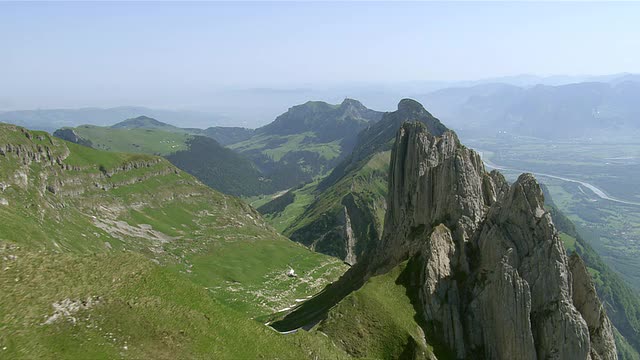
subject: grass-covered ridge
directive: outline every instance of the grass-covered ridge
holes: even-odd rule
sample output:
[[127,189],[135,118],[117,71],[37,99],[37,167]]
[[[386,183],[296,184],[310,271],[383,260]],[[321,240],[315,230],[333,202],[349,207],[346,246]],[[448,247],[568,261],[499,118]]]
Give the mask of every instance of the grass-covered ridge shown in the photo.
[[133,118],[109,127],[104,127],[85,125],[74,128],[64,128],[57,131],[53,134],[60,138],[97,149],[117,152],[162,155],[179,168],[193,175],[202,182],[214,189],[232,195],[253,195],[272,191],[272,181],[264,177],[251,161],[218,143],[212,138],[193,134],[204,133],[208,130],[178,128],[147,117]]
[[381,118],[382,113],[368,109],[356,100],[346,99],[341,104],[333,105],[318,101],[312,101],[292,107],[269,124],[256,130],[249,139],[232,144],[231,148],[249,157],[263,173],[273,181],[273,192],[294,187],[302,183],[310,182],[328,172],[345,156],[353,149],[358,132]]
[[423,359],[435,359],[432,347],[427,344],[423,331],[416,321],[416,312],[401,278],[402,273],[406,268],[406,262],[385,274],[370,278],[362,287],[345,298],[328,313],[327,318],[320,323],[317,330],[326,334],[333,339],[349,354],[357,358],[394,359],[400,358]]
[[142,153],[160,155],[166,155],[178,151],[188,149],[186,142],[194,136],[183,132],[177,132],[167,131],[163,128],[122,128],[104,127],[89,125],[84,125],[74,128],[64,128],[72,130],[80,137],[90,142],[91,147],[98,149],[117,152]]
[[[322,337],[303,333],[285,338],[266,327],[258,320],[317,292],[342,273],[344,267],[338,260],[315,253],[277,234],[256,211],[236,198],[217,193],[163,159],[155,156],[106,152],[68,143],[44,133],[28,131],[16,126],[0,124],[0,268],[0,346],[12,358],[54,357],[59,358],[203,358],[255,358],[260,356],[287,358],[339,357],[345,354]],[[290,279],[285,273],[291,267],[299,275]],[[44,325],[57,311],[60,315]]]

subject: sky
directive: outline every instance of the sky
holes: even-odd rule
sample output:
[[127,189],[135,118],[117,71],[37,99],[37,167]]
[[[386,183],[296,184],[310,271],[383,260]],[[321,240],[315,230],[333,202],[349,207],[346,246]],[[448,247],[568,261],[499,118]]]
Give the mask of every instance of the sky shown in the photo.
[[337,84],[373,84],[436,80],[456,81],[522,74],[553,75],[593,75],[640,71],[640,3],[566,3],[400,2],[235,2],[231,3],[79,2],[14,3],[0,2],[0,109],[132,105],[202,108],[218,90],[268,88],[287,89],[325,87]]

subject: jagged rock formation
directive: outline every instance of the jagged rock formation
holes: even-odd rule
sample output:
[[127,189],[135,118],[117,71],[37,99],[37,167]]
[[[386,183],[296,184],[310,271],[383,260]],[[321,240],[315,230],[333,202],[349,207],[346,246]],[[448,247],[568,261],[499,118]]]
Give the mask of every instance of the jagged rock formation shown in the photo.
[[[407,259],[412,264],[411,287],[416,294],[414,301],[428,342],[439,346],[441,354],[460,359],[617,359],[611,325],[595,293],[591,279],[579,260],[569,260],[548,212],[544,209],[544,198],[540,187],[532,174],[523,174],[510,187],[499,172],[487,173],[478,154],[462,145],[452,131],[444,131],[441,136],[432,135],[422,123],[404,123],[397,135],[391,158],[386,219],[381,241],[331,288],[327,289],[315,303],[335,303],[346,289],[359,287],[368,277],[385,273]],[[304,319],[300,314],[293,313],[289,320]],[[292,327],[292,323],[285,318],[282,323]]]
[[[377,273],[410,257],[415,257],[419,264],[419,297],[428,337],[447,346],[458,358],[469,358],[483,352],[485,359],[558,359],[617,358],[610,324],[603,311],[586,271],[571,265],[549,214],[545,211],[542,191],[532,175],[523,173],[510,188],[499,173],[486,173],[477,153],[461,145],[453,132],[446,132],[440,137],[432,136],[420,123],[404,124],[398,135],[392,157],[389,185],[389,204],[384,235],[370,269]],[[383,257],[383,251],[392,255]]]
[[92,142],[79,136],[75,130],[71,128],[63,128],[56,130],[53,134],[54,136],[64,140],[82,145],[92,147]]
[[585,264],[578,254],[574,253],[570,256],[569,263],[573,277],[572,281],[573,289],[573,300],[574,304],[586,322],[592,339],[591,346],[591,355],[592,359],[613,359],[616,352],[616,348],[613,336],[612,325],[606,314],[602,305],[597,297],[597,293]]

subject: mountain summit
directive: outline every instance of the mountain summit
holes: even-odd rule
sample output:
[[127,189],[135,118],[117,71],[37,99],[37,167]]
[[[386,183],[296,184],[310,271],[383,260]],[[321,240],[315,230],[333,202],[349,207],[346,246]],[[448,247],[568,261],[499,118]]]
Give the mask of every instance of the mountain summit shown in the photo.
[[319,141],[328,142],[343,138],[347,135],[354,135],[368,123],[378,121],[382,114],[376,111],[367,108],[357,100],[347,98],[340,105],[334,105],[319,101],[309,101],[303,104],[291,107],[288,111],[278,117],[271,123],[257,130],[257,134],[280,135],[288,135],[309,132],[314,132]]
[[360,131],[369,125],[380,120],[382,113],[367,108],[357,100],[346,99],[340,104],[330,104],[320,101],[311,101],[289,108],[287,112],[280,115],[271,123],[255,130],[250,138],[230,145],[230,147],[251,159],[265,176],[271,179],[275,190],[289,189],[303,183],[311,182],[320,175],[324,175],[352,151]]
[[171,130],[175,131],[180,129],[172,125],[162,122],[150,117],[146,116],[138,116],[140,117],[131,118],[118,123],[110,127],[117,129],[150,129]]
[[[448,129],[436,118],[431,115],[420,103],[410,99],[404,99],[399,102],[397,111],[384,113],[381,120],[368,126],[357,135],[357,142],[352,152],[333,169],[331,173],[318,184],[314,191],[315,201],[309,204],[301,215],[290,220],[284,231],[285,235],[312,248],[317,251],[336,256],[353,265],[372,244],[379,241],[384,220],[389,155],[396,133],[405,121],[417,121],[423,123],[433,134],[441,134]],[[359,102],[352,100],[345,100],[341,106],[358,106]],[[280,199],[276,199],[272,205],[276,205]],[[268,209],[275,208],[269,205]]]
[[[452,130],[433,135],[422,122],[404,123],[397,133],[391,156],[386,217],[381,241],[361,258],[342,278],[316,297],[273,326],[279,330],[296,328],[322,318],[322,314],[373,276],[387,273],[408,261],[405,277],[427,343],[440,345],[440,354],[460,359],[473,358],[504,359],[617,359],[612,326],[593,290],[591,278],[579,259],[569,259],[548,212],[544,209],[544,198],[540,187],[532,174],[522,174],[511,187],[499,172],[487,173],[478,154],[462,145]],[[412,103],[406,102],[399,111],[413,108]]]

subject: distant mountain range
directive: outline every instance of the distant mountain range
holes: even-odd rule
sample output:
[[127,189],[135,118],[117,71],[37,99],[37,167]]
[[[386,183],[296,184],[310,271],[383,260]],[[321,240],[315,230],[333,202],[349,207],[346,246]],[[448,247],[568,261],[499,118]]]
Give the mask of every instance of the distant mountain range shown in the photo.
[[630,138],[640,134],[640,104],[637,100],[640,96],[640,77],[635,74],[615,78],[608,82],[586,82],[556,86],[540,85],[521,87],[499,83],[485,84],[468,87],[442,89],[419,97],[433,112],[464,135],[479,136],[505,134],[553,139],[584,138],[596,138],[600,140],[609,140],[624,137]]
[[4,122],[50,132],[62,127],[72,127],[86,124],[90,125],[107,126],[123,120],[140,116],[148,116],[169,123],[180,123],[184,126],[201,127],[205,128],[214,125],[231,125],[228,118],[220,115],[191,111],[163,110],[131,106],[122,106],[124,107],[104,108],[56,109],[23,110],[0,112],[0,122]]
[[[587,82],[607,83],[613,86],[627,81],[640,82],[640,75],[627,73],[597,76],[553,76],[521,75],[489,78],[469,81],[413,81],[393,83],[353,83],[316,88],[309,86],[216,90],[207,95],[209,100],[202,102],[201,111],[163,110],[134,106],[106,108],[54,109],[0,111],[0,122],[12,123],[51,132],[61,127],[72,127],[85,124],[107,126],[123,120],[143,115],[184,128],[202,128],[236,126],[254,128],[267,124],[293,104],[298,104],[310,99],[316,99],[331,103],[339,103],[346,97],[354,98],[374,109],[392,109],[400,99],[410,97],[424,103],[432,112],[464,135],[467,130],[466,124],[481,124],[472,130],[502,131],[505,127],[495,128],[489,122],[508,122],[511,116],[518,118],[518,111],[496,113],[503,107],[516,104],[504,104],[499,97],[483,105],[473,103],[470,98],[490,96],[494,94],[491,89],[497,86],[527,89],[540,85],[554,87]],[[465,105],[468,110],[450,107],[452,101],[460,106]],[[503,93],[508,96],[506,101],[515,95]],[[459,94],[452,100],[452,92]],[[472,113],[474,108],[482,113]]]

